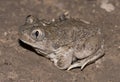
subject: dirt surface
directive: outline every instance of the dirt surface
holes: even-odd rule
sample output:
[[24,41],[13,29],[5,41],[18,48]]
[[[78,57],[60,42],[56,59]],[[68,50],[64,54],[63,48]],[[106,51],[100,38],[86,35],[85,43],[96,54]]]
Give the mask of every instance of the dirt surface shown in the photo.
[[[0,82],[120,82],[120,1],[118,0],[0,0]],[[58,17],[61,14],[66,11],[69,11],[70,15],[75,18],[79,18],[96,24],[97,26],[103,30],[104,37],[105,41],[105,56],[95,63],[88,66],[82,71],[78,68],[70,71],[60,70],[55,67],[50,61],[45,58],[38,55],[34,52],[22,47],[18,42],[18,29],[20,25],[24,24],[25,18],[26,16],[30,14],[38,16],[42,18],[50,19]]]

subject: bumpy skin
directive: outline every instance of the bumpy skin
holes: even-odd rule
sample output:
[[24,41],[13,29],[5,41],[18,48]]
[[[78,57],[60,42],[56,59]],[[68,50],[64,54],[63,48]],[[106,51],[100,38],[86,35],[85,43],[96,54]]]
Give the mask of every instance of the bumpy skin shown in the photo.
[[67,69],[69,70],[76,67],[81,67],[82,70],[86,65],[95,61],[104,55],[104,42],[102,38],[102,34],[100,30],[93,25],[90,24],[86,24],[85,22],[78,19],[68,18],[63,15],[53,21],[47,21],[43,19],[39,19],[36,17],[29,15],[26,19],[26,20],[25,24],[21,26],[19,32],[20,36],[20,40],[29,45],[33,47],[38,53],[51,60],[55,65],[57,67],[60,69]]

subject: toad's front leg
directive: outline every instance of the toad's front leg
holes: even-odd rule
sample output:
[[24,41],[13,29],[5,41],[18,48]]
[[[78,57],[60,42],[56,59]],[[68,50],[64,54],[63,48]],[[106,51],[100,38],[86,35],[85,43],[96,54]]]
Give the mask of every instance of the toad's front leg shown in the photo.
[[57,50],[52,53],[48,55],[48,59],[49,57],[52,62],[53,60],[54,65],[58,68],[61,69],[66,69],[71,65],[73,58],[73,49],[66,46],[65,47],[61,47],[57,49]]

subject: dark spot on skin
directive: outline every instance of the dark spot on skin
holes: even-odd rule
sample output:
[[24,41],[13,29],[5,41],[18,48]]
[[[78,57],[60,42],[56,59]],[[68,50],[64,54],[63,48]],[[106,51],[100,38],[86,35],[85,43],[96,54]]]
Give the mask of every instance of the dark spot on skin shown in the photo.
[[83,48],[85,48],[85,44],[83,44]]
[[94,50],[93,46],[91,49],[90,47],[90,50]]
[[63,56],[61,56],[57,63],[58,66],[60,67],[64,67],[64,62],[63,64],[64,61]]
[[59,67],[63,67],[63,63],[60,61],[58,61],[57,64]]
[[61,46],[58,44],[53,44],[53,46],[56,50],[57,49]]

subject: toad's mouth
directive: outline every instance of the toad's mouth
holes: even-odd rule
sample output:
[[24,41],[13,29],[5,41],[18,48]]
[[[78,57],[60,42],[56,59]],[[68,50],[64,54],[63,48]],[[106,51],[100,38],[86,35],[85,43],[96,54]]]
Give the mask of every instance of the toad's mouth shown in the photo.
[[47,56],[46,55],[50,53],[45,50],[40,49],[36,48],[35,47],[36,52],[41,55],[43,56]]
[[21,41],[26,44],[30,45],[30,46],[34,47],[35,46],[31,43],[22,39],[18,39]]
[[34,48],[38,54],[40,54],[44,56],[50,53],[50,51],[48,50],[46,50],[39,48],[35,45],[33,45],[33,43],[28,42],[22,39],[19,39],[19,40],[28,45]]

